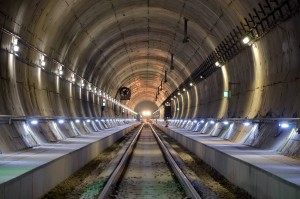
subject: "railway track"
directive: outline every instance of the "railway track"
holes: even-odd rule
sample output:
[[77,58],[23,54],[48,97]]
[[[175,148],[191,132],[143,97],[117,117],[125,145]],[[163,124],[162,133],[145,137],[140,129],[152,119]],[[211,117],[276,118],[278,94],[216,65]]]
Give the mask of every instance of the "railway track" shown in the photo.
[[150,124],[146,124],[141,126],[141,127],[126,150],[118,164],[110,176],[98,199],[111,198],[197,198],[201,198],[190,182],[178,166],[169,151]]

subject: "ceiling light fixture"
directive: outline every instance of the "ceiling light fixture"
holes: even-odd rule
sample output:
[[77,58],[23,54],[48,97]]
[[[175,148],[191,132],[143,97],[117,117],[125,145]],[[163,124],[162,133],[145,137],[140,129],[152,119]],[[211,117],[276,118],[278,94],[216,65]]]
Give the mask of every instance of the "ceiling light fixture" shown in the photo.
[[85,80],[81,80],[80,86],[83,88],[85,86],[84,81]]
[[290,127],[289,123],[285,122],[281,122],[280,124],[279,122],[279,126],[282,128],[289,128]]
[[40,55],[39,64],[44,70],[44,66],[46,65],[45,59],[45,56],[44,55]]
[[251,123],[249,121],[245,121],[244,123],[243,121],[244,126],[249,126]]
[[12,51],[14,52],[18,52],[19,51],[18,40],[16,37],[13,37],[12,40],[12,45],[11,43],[12,47]]
[[38,120],[32,120],[29,122],[33,125],[37,125],[38,124]]
[[227,121],[223,121],[224,126],[225,125],[228,125],[230,123]]
[[75,75],[73,72],[71,75],[71,82],[74,83],[75,83],[76,80]]
[[244,44],[248,44],[250,42],[250,38],[251,37],[247,36],[243,38],[242,41]]
[[63,74],[64,73],[62,68],[64,67],[61,65],[60,65],[57,70],[57,74],[58,76],[62,76]]

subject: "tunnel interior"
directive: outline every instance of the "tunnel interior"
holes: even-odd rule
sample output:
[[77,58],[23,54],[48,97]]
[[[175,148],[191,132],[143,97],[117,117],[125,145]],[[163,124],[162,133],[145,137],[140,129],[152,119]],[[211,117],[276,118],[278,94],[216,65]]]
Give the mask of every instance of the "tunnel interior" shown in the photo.
[[[289,157],[299,157],[300,153],[299,117],[300,105],[300,31],[299,0],[211,0],[125,0],[63,0],[59,1],[23,0],[6,1],[0,0],[0,90],[0,154],[6,154],[78,137],[135,121],[143,111],[150,111],[153,119],[163,122],[166,107],[170,107],[171,115],[168,119],[171,125],[255,148],[270,150]],[[131,95],[124,94],[122,88],[129,89]]]
[[[299,58],[299,27],[295,25],[299,19],[299,1],[289,1],[164,1],[149,0],[141,1],[55,1],[20,1],[11,2],[1,1],[1,13],[0,17],[1,27],[1,85],[0,110],[3,120],[0,151],[14,151],[39,144],[36,140],[53,141],[61,139],[66,136],[55,136],[53,131],[59,131],[54,121],[44,120],[38,128],[28,126],[28,120],[35,118],[126,118],[135,119],[142,106],[148,104],[149,108],[156,118],[163,118],[164,106],[171,106],[173,119],[226,118],[256,119],[275,118],[298,118],[299,110]],[[130,98],[123,100],[120,91],[122,87],[130,88]],[[63,128],[67,129],[66,137],[76,136],[68,122]],[[31,139],[30,133],[23,131],[36,132],[38,139]],[[17,120],[8,124],[4,121]]]

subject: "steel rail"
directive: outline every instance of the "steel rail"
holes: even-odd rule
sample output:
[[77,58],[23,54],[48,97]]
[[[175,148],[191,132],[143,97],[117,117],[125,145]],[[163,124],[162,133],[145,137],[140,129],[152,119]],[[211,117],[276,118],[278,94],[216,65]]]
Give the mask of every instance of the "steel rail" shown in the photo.
[[151,124],[150,127],[152,131],[166,158],[177,178],[189,196],[194,199],[201,199],[200,195],[198,193],[191,183],[179,167],[172,156],[167,148],[159,137],[156,132],[153,128]]
[[139,130],[135,137],[129,146],[126,150],[123,156],[118,165],[113,172],[110,177],[102,191],[98,198],[99,199],[106,199],[109,195],[115,186],[119,179],[126,166],[126,164],[128,161],[131,155],[139,137],[144,126],[144,123]]

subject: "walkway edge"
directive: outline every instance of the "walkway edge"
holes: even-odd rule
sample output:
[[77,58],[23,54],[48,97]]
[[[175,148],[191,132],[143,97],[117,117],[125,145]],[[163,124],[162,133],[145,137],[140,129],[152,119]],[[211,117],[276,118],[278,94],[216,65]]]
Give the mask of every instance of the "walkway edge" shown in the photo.
[[224,176],[233,183],[238,186],[245,190],[254,197],[260,199],[279,199],[286,198],[293,199],[300,198],[300,187],[276,176],[273,174],[263,170],[262,169],[241,160],[231,156],[203,143],[199,142],[181,134],[174,131],[169,128],[166,128],[159,125],[155,125],[161,130],[169,135],[174,139],[184,146],[189,150],[192,151],[201,159],[217,170],[220,174]]
[[[94,142],[88,144],[81,148],[77,149],[56,159],[46,163],[36,168],[0,185],[0,198],[11,199],[22,199],[20,198],[33,199],[39,198],[41,197],[61,182],[70,176],[79,169],[97,156],[101,152],[110,146],[124,135],[133,129],[137,125],[134,124],[125,128],[115,132]],[[45,158],[48,154],[45,154]]]

